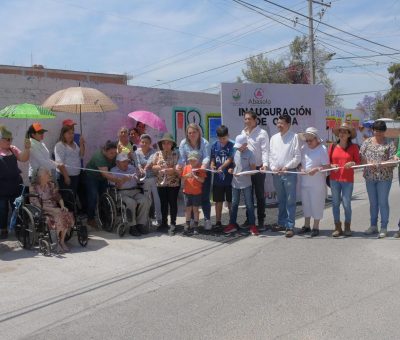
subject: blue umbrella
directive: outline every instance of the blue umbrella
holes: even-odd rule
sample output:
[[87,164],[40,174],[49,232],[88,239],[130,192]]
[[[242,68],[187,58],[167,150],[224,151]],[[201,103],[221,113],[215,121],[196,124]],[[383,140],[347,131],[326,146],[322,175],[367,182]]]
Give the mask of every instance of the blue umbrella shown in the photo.
[[372,126],[374,122],[374,120],[366,120],[368,121],[364,121],[362,124],[363,127],[368,128],[372,128]]

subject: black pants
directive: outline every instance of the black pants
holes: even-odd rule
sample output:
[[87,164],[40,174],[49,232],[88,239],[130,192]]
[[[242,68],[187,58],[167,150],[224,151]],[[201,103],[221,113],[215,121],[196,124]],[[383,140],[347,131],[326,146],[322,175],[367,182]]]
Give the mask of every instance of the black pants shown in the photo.
[[167,224],[168,218],[168,207],[170,212],[170,220],[171,224],[176,224],[177,210],[178,210],[177,201],[180,187],[157,187],[161,203],[162,224]]
[[14,203],[16,196],[9,196],[7,197],[0,197],[0,227],[1,231],[7,231],[8,224],[9,208],[10,206],[11,208],[11,212],[13,212],[14,208],[15,208]]
[[[253,175],[252,174],[251,178],[253,190],[255,193],[257,205],[257,215],[258,223],[260,223],[260,221],[264,221],[265,215],[265,201],[264,190],[264,186],[266,175],[265,173],[257,173]],[[259,169],[259,167],[256,168]]]

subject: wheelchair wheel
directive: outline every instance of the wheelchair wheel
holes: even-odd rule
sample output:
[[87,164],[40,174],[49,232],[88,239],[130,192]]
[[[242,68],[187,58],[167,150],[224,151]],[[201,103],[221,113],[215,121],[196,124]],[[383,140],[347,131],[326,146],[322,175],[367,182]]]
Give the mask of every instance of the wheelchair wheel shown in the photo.
[[78,241],[82,247],[86,247],[86,246],[88,242],[88,234],[87,227],[83,225],[79,225],[77,229],[77,233]]
[[117,232],[120,237],[123,237],[125,235],[127,226],[125,223],[119,223],[117,227]]
[[109,194],[105,193],[106,194],[101,195],[100,200],[99,198],[98,214],[102,229],[106,231],[111,232],[113,229],[116,217],[116,208],[115,204],[113,200]]
[[50,256],[51,254],[51,249],[50,245],[48,241],[44,239],[40,239],[39,242],[39,249],[40,253],[44,256]]
[[36,228],[34,216],[30,210],[27,205],[21,208],[18,214],[16,227],[15,230],[17,239],[21,247],[27,249],[31,249],[34,245],[36,241]]

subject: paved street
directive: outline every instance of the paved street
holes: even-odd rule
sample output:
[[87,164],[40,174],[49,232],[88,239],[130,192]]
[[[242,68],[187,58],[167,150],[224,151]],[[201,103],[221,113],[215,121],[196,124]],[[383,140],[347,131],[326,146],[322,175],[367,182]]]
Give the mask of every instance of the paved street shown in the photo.
[[[0,242],[0,286],[2,293],[0,309],[0,339],[267,339],[382,339],[397,338],[400,307],[399,289],[400,283],[400,241],[392,238],[399,216],[398,204],[400,193],[397,177],[394,181],[390,195],[391,213],[389,237],[382,240],[364,236],[362,232],[369,226],[369,206],[363,181],[358,174],[353,199],[353,237],[336,239],[329,237],[333,226],[331,210],[328,205],[321,223],[322,235],[314,239],[297,235],[287,240],[282,233],[267,232],[258,237],[242,237],[238,238],[210,237],[187,238],[180,236],[172,237],[159,233],[138,239],[128,236],[123,238],[104,232],[94,232],[86,249],[81,248],[73,238],[73,252],[60,256],[44,257],[33,251],[14,249],[15,241]],[[301,227],[303,222],[300,216],[295,226]],[[270,216],[276,213],[276,209],[267,209]]]

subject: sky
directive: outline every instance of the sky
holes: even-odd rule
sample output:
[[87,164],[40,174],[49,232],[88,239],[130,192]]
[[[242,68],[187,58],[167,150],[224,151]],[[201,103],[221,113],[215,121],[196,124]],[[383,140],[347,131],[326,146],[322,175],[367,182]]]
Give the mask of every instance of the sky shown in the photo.
[[[2,0],[0,12],[2,27],[0,50],[0,64],[22,66],[40,64],[47,68],[106,73],[129,74],[129,85],[218,93],[220,82],[234,82],[246,66],[246,58],[261,53],[269,59],[288,58],[290,42],[298,35],[308,35],[308,19],[300,15],[308,15],[308,2],[304,0],[245,0],[250,4],[258,7],[257,13],[232,0],[84,0]],[[400,0],[331,0],[331,7],[313,4],[314,18],[322,22],[314,24],[316,46],[336,55],[326,66],[329,76],[342,100],[343,107],[351,109],[366,95],[375,95],[374,91],[386,92],[390,87],[387,69],[391,63],[400,63]],[[298,14],[279,7],[274,4],[285,6]],[[324,12],[320,18],[322,8]]]

